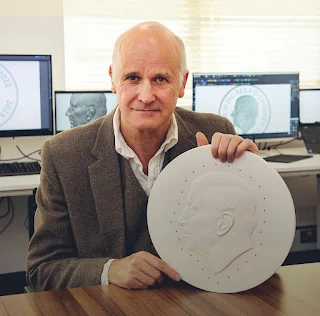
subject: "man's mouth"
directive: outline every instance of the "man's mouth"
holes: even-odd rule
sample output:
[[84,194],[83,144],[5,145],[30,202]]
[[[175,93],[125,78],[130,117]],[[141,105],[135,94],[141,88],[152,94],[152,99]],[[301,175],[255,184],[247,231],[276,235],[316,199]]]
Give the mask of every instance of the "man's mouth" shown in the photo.
[[157,112],[160,110],[154,109],[135,109],[135,111],[142,112]]

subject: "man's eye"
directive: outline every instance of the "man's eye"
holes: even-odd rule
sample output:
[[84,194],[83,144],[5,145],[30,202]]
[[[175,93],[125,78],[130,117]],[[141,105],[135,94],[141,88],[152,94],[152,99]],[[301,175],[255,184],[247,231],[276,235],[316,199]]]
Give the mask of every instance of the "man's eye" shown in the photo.
[[166,79],[163,77],[158,77],[157,76],[156,81],[160,83],[166,82]]
[[127,80],[132,81],[137,81],[138,79],[138,77],[136,76],[131,76],[127,77]]

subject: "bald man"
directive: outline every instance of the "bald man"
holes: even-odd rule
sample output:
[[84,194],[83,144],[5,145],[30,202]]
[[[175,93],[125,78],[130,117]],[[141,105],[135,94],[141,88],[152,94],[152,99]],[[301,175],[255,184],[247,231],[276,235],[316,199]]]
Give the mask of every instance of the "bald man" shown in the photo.
[[70,101],[70,105],[65,114],[68,116],[70,123],[70,128],[86,124],[93,121],[107,113],[107,104],[106,97],[104,93],[82,93],[80,94],[72,94]]
[[118,97],[118,107],[108,115],[91,123],[56,135],[47,140],[42,149],[41,181],[37,193],[36,228],[28,249],[27,277],[29,284],[39,290],[43,290],[113,283],[118,286],[133,289],[145,289],[163,281],[164,275],[179,282],[180,274],[159,258],[151,242],[147,225],[147,206],[149,194],[154,182],[165,165],[182,153],[197,146],[206,145],[211,140],[212,155],[222,161],[231,162],[247,150],[258,154],[258,149],[252,141],[237,136],[231,123],[225,118],[212,114],[197,113],[176,107],[177,99],[183,97],[188,76],[185,49],[182,40],[164,26],[155,22],[144,22],[133,27],[119,37],[115,45],[109,73],[112,79],[112,90]]

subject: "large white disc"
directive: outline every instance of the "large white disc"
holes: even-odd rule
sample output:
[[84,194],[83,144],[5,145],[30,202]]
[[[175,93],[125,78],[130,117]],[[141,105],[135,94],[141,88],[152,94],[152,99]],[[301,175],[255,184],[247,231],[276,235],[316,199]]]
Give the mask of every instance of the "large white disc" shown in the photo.
[[160,257],[179,273],[184,281],[192,285],[205,290],[223,293],[230,293],[242,291],[255,287],[271,277],[281,265],[290,251],[294,237],[296,224],[293,200],[287,186],[277,172],[260,157],[247,151],[232,163],[223,163],[213,157],[209,145],[190,150],[180,155],[164,168],[155,182],[149,197],[147,217],[151,239]]

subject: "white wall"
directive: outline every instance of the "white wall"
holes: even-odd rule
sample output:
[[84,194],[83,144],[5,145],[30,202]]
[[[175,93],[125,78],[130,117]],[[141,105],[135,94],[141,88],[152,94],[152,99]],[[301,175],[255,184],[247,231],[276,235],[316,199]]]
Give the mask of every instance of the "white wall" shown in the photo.
[[51,1],[45,0],[41,1],[37,0],[0,0],[0,28],[1,32],[0,39],[0,54],[4,54],[8,53],[15,54],[51,54],[53,67],[52,72],[53,86],[53,90],[65,89],[65,82],[64,45],[63,22],[63,13],[62,0],[57,0]]
[[[0,0],[0,54],[48,54],[52,55],[52,72],[53,90],[65,90],[65,69],[64,46],[63,19],[63,11],[62,0],[54,0],[50,1],[46,0]],[[26,197],[12,197],[15,210],[15,216],[13,222],[4,233],[0,234],[0,274],[9,272],[24,271],[26,263],[26,253],[28,242],[28,232],[23,223],[27,213],[27,201]],[[17,142],[22,147],[21,149],[27,153],[40,148],[46,137],[27,137],[23,138],[17,138]],[[19,152],[14,150],[13,141],[9,138],[0,138],[0,144],[2,151],[1,159],[10,158],[7,153],[14,154],[16,158],[20,156]],[[0,203],[0,214],[4,214],[6,209],[4,203]],[[8,219],[0,219],[0,230],[4,225]]]

